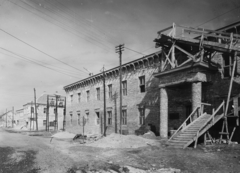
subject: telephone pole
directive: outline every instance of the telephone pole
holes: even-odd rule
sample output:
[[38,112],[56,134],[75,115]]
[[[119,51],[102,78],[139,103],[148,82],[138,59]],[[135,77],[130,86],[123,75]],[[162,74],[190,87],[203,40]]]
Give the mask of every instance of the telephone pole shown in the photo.
[[35,111],[36,125],[36,131],[38,131],[38,122],[37,111],[36,98],[36,91],[34,87],[34,99],[35,107]]
[[103,135],[106,136],[106,98],[105,83],[105,70],[103,65],[103,89],[104,103],[104,126]]
[[124,44],[120,44],[120,45],[115,47],[116,53],[120,54],[119,55],[119,77],[120,93],[120,97],[119,95],[120,101],[120,109],[119,107],[120,111],[120,134],[122,134],[122,51],[124,51]]

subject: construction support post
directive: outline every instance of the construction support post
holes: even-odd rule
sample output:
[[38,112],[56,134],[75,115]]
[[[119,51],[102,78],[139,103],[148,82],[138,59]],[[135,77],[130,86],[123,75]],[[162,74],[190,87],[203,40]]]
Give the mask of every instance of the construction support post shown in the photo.
[[[192,83],[192,110],[195,110],[197,107],[201,107],[202,93],[202,83],[200,82],[195,82],[197,83]],[[196,112],[193,116],[193,120],[195,120],[197,118],[198,114]]]
[[36,131],[38,131],[38,122],[37,111],[36,98],[36,91],[34,87],[34,99],[35,107],[35,111],[36,125]]
[[122,134],[122,52],[124,48],[124,44],[120,44],[122,45],[116,46],[116,53],[119,53],[119,78],[120,92],[119,91],[120,99],[120,106],[119,108],[120,112],[119,110],[120,114],[120,134]]

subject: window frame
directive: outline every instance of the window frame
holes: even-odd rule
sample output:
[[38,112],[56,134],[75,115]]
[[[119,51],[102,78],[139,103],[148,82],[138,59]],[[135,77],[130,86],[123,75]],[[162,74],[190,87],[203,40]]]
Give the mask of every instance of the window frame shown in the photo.
[[[112,124],[112,110],[108,110],[107,112],[108,120],[107,121],[109,126],[113,125]],[[109,117],[109,115],[110,115],[110,116]]]
[[100,100],[100,95],[101,97],[100,92],[101,91],[99,86],[98,88],[97,86],[96,91],[97,93],[96,97],[97,95],[97,100]]
[[122,109],[122,125],[127,125],[127,109]]
[[108,93],[109,99],[112,99],[112,84],[109,84],[108,87]]
[[145,125],[145,108],[140,108],[138,109],[139,111],[139,125]]
[[81,101],[81,92],[79,92],[78,95],[78,103],[82,102]]
[[141,76],[139,76],[139,85],[140,93],[142,93],[146,92],[146,84],[145,75]]
[[125,81],[122,81],[122,94],[123,96],[127,96],[127,80],[123,80]]
[[87,97],[87,102],[91,101],[90,100],[90,90],[87,90],[86,92],[87,96],[86,99]]

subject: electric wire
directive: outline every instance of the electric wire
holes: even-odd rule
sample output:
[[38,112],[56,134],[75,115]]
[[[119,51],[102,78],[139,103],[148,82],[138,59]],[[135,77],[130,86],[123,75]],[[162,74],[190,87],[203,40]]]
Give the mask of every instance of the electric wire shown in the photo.
[[[80,38],[85,40],[86,38],[75,33],[73,32],[75,31],[72,31],[64,27],[62,27],[67,25],[49,15],[46,15],[48,14],[42,12],[42,11],[34,7],[33,7],[27,3],[22,1],[20,1],[27,5],[33,8],[46,16],[49,16],[47,17],[51,18],[61,24],[64,26],[62,26],[52,22],[53,21],[50,21],[39,15],[24,7],[18,4],[11,1],[8,1],[19,7],[37,16],[50,23],[70,33]],[[107,49],[105,49],[99,45],[98,45],[93,42],[95,40],[88,40],[91,38],[88,38],[89,39],[85,41],[89,41],[87,42],[91,43],[97,46],[106,51],[110,51]]]
[[[102,38],[97,37],[97,39],[95,35],[95,37],[91,37],[92,38],[94,38],[94,40],[95,40],[99,43],[109,48],[108,46],[103,43],[100,43],[104,41],[100,39]],[[45,6],[49,8],[50,9],[48,11],[56,15],[57,16],[59,15],[54,12],[59,12],[57,11],[53,8],[50,8],[47,6]],[[66,16],[65,16],[61,13],[59,13],[59,14],[67,19],[68,22],[68,20],[74,22],[76,22],[72,20],[72,17]],[[46,1],[46,3],[51,4],[52,4],[51,1]],[[88,34],[84,33],[86,36],[90,37],[90,36]],[[53,6],[58,9],[60,9],[56,6]]]
[[[114,42],[110,41],[111,43],[115,45],[115,44],[119,41],[114,38],[115,35],[111,34],[112,33],[107,32],[102,29],[98,27],[97,28],[98,33],[94,32],[95,33],[98,35],[99,32],[104,35],[107,35],[108,38],[111,37],[111,39],[114,39]],[[86,19],[82,18],[81,18],[83,20],[78,20],[75,22],[81,23],[86,26],[87,24],[88,26],[86,27],[92,27],[93,23],[89,24],[89,22],[83,22],[86,21]],[[74,14],[75,14],[75,12],[65,5],[57,0],[52,0],[58,3],[62,6],[69,10],[70,11]],[[75,17],[70,13],[69,12],[70,16]],[[96,25],[93,26],[96,27]]]
[[[68,76],[80,79],[81,78],[71,75],[70,75],[66,73],[59,71],[56,70],[50,67],[48,67],[35,61],[31,60],[27,58],[17,54],[17,53],[14,52],[9,50],[2,47],[0,47],[0,49],[1,49],[10,53],[16,56],[18,56],[13,58],[17,58],[18,57],[27,61],[35,64],[39,65],[48,69],[50,69],[54,71]],[[13,56],[6,54],[5,54],[1,52],[0,53],[11,57],[14,57]]]
[[146,56],[146,54],[144,54],[138,51],[136,51],[127,47],[124,47],[124,48],[132,51],[139,54]]
[[0,29],[1,31],[9,35],[23,43],[29,46],[30,47],[31,47],[36,50],[49,57],[53,59],[66,65],[67,66],[68,66],[84,73],[86,73],[84,71],[79,69],[64,62],[50,55],[35,47],[24,41],[9,33],[1,28]]
[[[107,48],[107,50],[108,52],[111,48],[103,43],[103,39],[102,41],[99,37],[94,36],[94,37],[85,32],[82,31],[81,34],[82,34],[95,42],[96,42],[101,45]],[[60,15],[56,14],[56,10],[52,8],[52,9],[47,6],[45,7],[48,7],[43,9],[46,10],[50,13],[52,13],[57,16],[60,17],[58,16]],[[47,14],[43,12],[42,11],[42,10],[38,8],[36,8],[29,4],[21,0],[21,2],[22,2],[26,4],[39,11],[45,15]],[[71,17],[66,18],[66,16],[65,16],[60,13],[58,13],[66,19],[68,20],[66,21],[70,21],[74,22]],[[66,23],[63,22],[51,16],[51,18],[57,21],[65,26],[66,26]],[[67,26],[72,29],[74,29],[68,25]],[[37,5],[39,4],[36,4],[33,0],[32,2]],[[74,32],[79,32],[80,34],[80,31],[76,31]],[[49,14],[48,16],[50,17]],[[46,2],[48,2],[47,0]]]

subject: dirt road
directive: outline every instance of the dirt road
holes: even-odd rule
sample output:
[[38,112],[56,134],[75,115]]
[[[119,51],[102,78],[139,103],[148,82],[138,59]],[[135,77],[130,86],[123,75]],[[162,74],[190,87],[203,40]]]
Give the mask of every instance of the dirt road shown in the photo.
[[0,173],[64,173],[87,172],[130,172],[135,172],[129,168],[136,168],[137,172],[162,172],[159,170],[164,170],[169,172],[174,172],[174,169],[170,170],[169,168],[175,168],[175,171],[188,172],[201,172],[205,173],[210,172],[224,173],[229,172],[239,172],[240,168],[240,149],[239,145],[221,145],[210,147],[200,147],[197,149],[173,149],[164,147],[159,142],[158,146],[151,146],[136,148],[101,148],[83,145],[76,142],[65,140],[59,140],[53,139],[50,143],[50,138],[34,136],[30,136],[18,133],[9,133],[0,128]]

